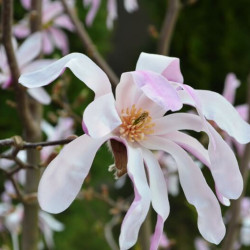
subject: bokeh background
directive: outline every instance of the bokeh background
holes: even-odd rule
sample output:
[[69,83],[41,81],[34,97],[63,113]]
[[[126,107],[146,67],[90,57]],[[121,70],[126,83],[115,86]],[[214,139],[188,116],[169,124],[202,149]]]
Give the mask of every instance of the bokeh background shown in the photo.
[[[207,89],[222,93],[226,74],[233,71],[241,81],[241,85],[237,92],[236,99],[236,105],[246,102],[247,77],[250,72],[250,0],[199,0],[190,5],[183,1],[183,7],[180,11],[176,26],[173,35],[169,55],[180,58],[182,71],[185,83],[199,89]],[[119,17],[111,31],[106,28],[106,0],[102,0],[102,5],[92,26],[87,29],[96,46],[100,52],[107,60],[119,77],[122,72],[134,70],[138,58],[141,52],[156,53],[158,38],[167,7],[167,1],[161,0],[139,0],[139,10],[130,14],[124,10],[123,1],[118,0]],[[87,199],[78,199],[64,212],[55,217],[65,224],[65,231],[55,234],[56,250],[95,250],[99,249],[106,250],[110,249],[104,236],[104,227],[112,218],[111,207],[106,203],[93,197]],[[197,219],[195,210],[187,202],[182,192],[176,197],[170,196],[171,213],[165,224],[165,230],[173,243],[172,249],[185,250],[194,249],[194,240],[199,234],[197,227]],[[120,197],[126,198],[131,196],[133,190],[128,179],[122,188],[118,189],[113,186],[115,182],[112,173],[108,172],[108,168],[112,163],[112,157],[107,147],[103,146],[98,153],[88,178],[83,187],[84,191],[92,188],[100,192],[107,188],[111,198],[116,200]],[[0,138],[7,138],[17,134],[21,134],[20,122],[14,106],[14,95],[12,91],[0,89]],[[75,112],[81,117],[84,108],[93,97],[92,93],[67,70],[65,76],[67,83],[67,100],[73,107]],[[76,34],[68,33],[71,52],[86,52]],[[61,107],[55,103],[45,108],[45,118],[49,120]],[[15,21],[22,19],[25,13],[19,2],[15,0]],[[82,1],[77,1],[77,11],[81,21],[85,22],[87,11],[82,5]],[[115,240],[119,237],[120,223],[113,229]],[[75,127],[77,136],[82,133],[80,125],[76,123]],[[5,234],[0,241],[10,241],[9,236]],[[3,189],[4,174],[0,173],[1,187]],[[46,89],[51,93],[58,82]],[[52,57],[61,57],[60,52],[56,51]],[[133,249],[142,249],[138,243]],[[152,224],[156,221],[152,212]],[[79,93],[81,93],[80,101],[76,103],[79,98]],[[204,170],[209,180],[209,173]],[[222,212],[226,212],[225,207]]]

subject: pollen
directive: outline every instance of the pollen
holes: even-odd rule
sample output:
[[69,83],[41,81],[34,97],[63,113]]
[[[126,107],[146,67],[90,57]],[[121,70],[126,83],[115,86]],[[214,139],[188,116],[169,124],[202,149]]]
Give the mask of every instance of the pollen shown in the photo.
[[141,108],[137,109],[135,105],[131,105],[133,106],[130,108],[123,109],[121,112],[121,117],[122,123],[120,126],[120,132],[121,136],[127,139],[132,142],[145,140],[147,135],[154,133],[154,130],[152,129],[155,125],[156,124],[152,123],[152,119],[148,111],[146,111]]

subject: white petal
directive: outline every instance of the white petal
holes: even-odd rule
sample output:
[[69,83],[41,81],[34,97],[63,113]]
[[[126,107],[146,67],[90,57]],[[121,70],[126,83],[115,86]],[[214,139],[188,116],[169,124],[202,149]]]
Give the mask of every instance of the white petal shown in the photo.
[[198,226],[199,230],[204,238],[212,243],[219,244],[223,238],[225,234],[225,227],[223,222],[219,204],[215,196],[207,184],[205,180],[199,167],[195,165],[193,161],[189,155],[180,147],[176,144],[168,140],[159,137],[155,137],[148,141],[143,141],[144,146],[154,150],[163,150],[171,154],[175,160],[177,164],[180,181],[182,187],[186,197],[189,203],[195,206],[198,214]]
[[96,153],[99,148],[109,137],[105,137],[98,139],[93,139],[87,135],[82,135],[67,145],[62,149],[60,153],[50,164],[46,169],[40,181],[38,189],[38,200],[40,205],[43,210],[52,213],[59,213],[65,210],[73,201],[77,195],[81,188],[83,182],[89,171]]
[[42,88],[34,88],[30,89],[27,89],[27,93],[28,92],[30,96],[40,103],[46,105],[50,104],[51,100],[51,99],[48,93]]
[[127,166],[128,174],[134,185],[135,198],[126,215],[123,221],[121,229],[121,233],[119,238],[120,250],[126,250],[132,247],[136,243],[138,236],[139,230],[142,224],[145,219],[148,212],[150,203],[151,195],[148,185],[143,162],[142,154],[139,148],[133,148],[127,145],[128,159],[128,164]]
[[97,97],[111,92],[111,85],[107,76],[91,59],[84,55],[79,53],[71,53],[48,66],[38,71],[26,74],[24,74],[19,78],[19,82],[25,86],[29,88],[39,87],[47,85],[51,82],[55,80],[60,74],[62,74],[66,67],[70,68],[75,75],[82,81],[91,89],[95,92],[96,96]]

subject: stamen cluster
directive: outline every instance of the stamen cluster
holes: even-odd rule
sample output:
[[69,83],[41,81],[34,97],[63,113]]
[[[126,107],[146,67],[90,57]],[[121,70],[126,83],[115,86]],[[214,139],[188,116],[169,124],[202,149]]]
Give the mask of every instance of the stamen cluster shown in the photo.
[[146,135],[152,134],[154,131],[152,128],[156,125],[150,121],[152,121],[152,120],[151,116],[150,116],[148,111],[146,111],[141,108],[137,109],[135,105],[131,105],[133,106],[130,108],[123,109],[121,112],[121,117],[122,123],[120,126],[120,133],[122,137],[127,138],[130,142],[140,141],[145,139]]

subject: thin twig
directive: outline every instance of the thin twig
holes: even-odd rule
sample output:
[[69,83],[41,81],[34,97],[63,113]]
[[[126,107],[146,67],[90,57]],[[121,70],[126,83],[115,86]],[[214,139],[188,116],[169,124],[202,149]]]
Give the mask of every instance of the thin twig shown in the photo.
[[181,8],[181,5],[180,0],[168,0],[168,4],[167,11],[165,16],[158,43],[158,53],[163,55],[167,55],[169,52],[170,45],[173,33],[176,23],[179,12]]
[[98,51],[90,37],[79,19],[74,11],[67,5],[66,0],[61,0],[62,3],[66,12],[74,25],[75,25],[76,31],[81,41],[84,45],[88,54],[104,71],[108,76],[113,86],[116,86],[118,83],[118,78],[116,75],[101,55]]
[[[240,227],[240,215],[241,203],[246,191],[247,182],[249,173],[250,153],[250,144],[247,144],[245,148],[244,154],[240,162],[240,169],[243,179],[244,186],[243,191],[239,199],[232,202],[231,211],[231,216],[227,231],[227,233],[222,246],[222,250],[233,250],[234,248],[234,243],[236,242]],[[248,124],[250,121],[250,73],[247,80],[248,84],[247,95],[247,103],[249,107],[248,118]]]

